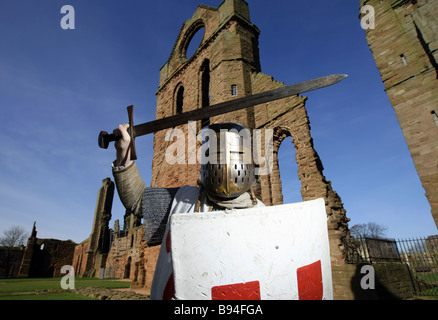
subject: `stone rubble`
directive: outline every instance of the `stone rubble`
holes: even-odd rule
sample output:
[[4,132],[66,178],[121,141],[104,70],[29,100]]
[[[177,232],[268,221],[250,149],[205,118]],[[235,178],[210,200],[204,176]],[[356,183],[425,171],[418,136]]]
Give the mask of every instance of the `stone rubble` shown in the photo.
[[128,289],[111,289],[100,287],[85,287],[81,288],[64,290],[36,290],[35,294],[61,293],[69,292],[78,294],[90,297],[99,300],[149,300],[149,295],[140,294],[135,292]]
[[72,291],[72,292],[90,297],[101,300],[149,300],[149,296],[145,295],[139,294],[133,291],[125,290],[111,289],[99,287],[86,287],[82,288],[78,288]]

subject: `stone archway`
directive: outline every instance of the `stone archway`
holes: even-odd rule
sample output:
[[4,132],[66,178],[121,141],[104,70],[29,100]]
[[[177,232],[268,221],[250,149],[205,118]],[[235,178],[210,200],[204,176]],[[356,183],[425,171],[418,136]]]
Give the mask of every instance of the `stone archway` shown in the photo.
[[273,128],[273,167],[272,172],[268,175],[258,177],[259,195],[261,200],[267,205],[278,205],[283,203],[282,182],[280,178],[280,172],[278,162],[278,151],[280,146],[286,137],[292,137],[292,143],[295,150],[295,158],[298,168],[298,177],[301,183],[301,188],[300,192],[303,201],[312,200],[318,198],[322,198],[325,200],[332,261],[333,265],[342,265],[345,263],[344,256],[344,239],[349,236],[348,225],[348,219],[341,199],[331,186],[331,182],[326,179],[323,173],[324,169],[320,158],[314,147],[312,138],[310,132],[310,124],[304,104],[299,104],[292,110],[273,121],[259,128],[262,129]]
[[129,257],[125,266],[124,277],[124,279],[128,279],[130,278],[131,266],[131,257]]
[[293,143],[292,136],[286,136],[282,141],[279,146],[277,156],[282,190],[283,200],[283,204],[292,203],[302,202],[301,187],[302,185],[298,175],[298,165],[296,161],[296,154],[295,149]]
[[[280,171],[278,157],[278,153],[281,145],[284,139],[288,137],[292,137],[291,131],[288,127],[282,126],[278,126],[273,129],[272,146],[273,159],[272,162],[272,168],[269,175],[261,175],[257,176],[259,195],[262,201],[267,205],[278,205],[283,204],[283,190],[282,181],[280,175]],[[294,142],[292,138],[292,145],[294,145]],[[294,160],[296,161],[296,157]]]

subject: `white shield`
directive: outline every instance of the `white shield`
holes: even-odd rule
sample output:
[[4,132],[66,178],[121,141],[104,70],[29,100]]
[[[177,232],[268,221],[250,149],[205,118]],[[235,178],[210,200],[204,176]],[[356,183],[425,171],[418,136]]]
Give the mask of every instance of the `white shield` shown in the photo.
[[233,300],[270,299],[333,299],[329,244],[325,204],[323,198],[310,201],[269,207],[202,213],[192,213],[176,214],[172,216],[170,226],[173,273],[176,299],[188,300],[193,299]]

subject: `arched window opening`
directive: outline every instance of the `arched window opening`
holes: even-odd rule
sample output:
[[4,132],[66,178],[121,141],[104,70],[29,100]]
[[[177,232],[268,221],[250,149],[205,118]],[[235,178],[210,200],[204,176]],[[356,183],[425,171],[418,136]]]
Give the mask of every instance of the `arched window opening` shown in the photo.
[[[202,65],[201,68],[201,106],[202,108],[207,107],[210,105],[210,68],[209,60],[205,60]],[[207,118],[206,119],[202,119],[201,124],[202,128],[203,127],[210,124],[210,120],[211,119]]]
[[197,29],[189,40],[185,49],[185,55],[186,59],[190,59],[196,52],[201,44],[203,39],[205,30],[204,26],[202,26]]
[[185,87],[181,86],[177,89],[176,104],[176,114],[182,113],[183,109],[184,101],[184,88]]
[[131,263],[131,257],[129,257],[127,261],[127,263],[125,267],[125,271],[124,278],[127,279],[130,277]]
[[278,152],[278,162],[282,187],[283,200],[283,204],[299,202],[303,201],[302,200],[301,191],[301,182],[298,176],[298,166],[296,162],[295,149],[292,141],[292,137],[288,136],[281,143]]

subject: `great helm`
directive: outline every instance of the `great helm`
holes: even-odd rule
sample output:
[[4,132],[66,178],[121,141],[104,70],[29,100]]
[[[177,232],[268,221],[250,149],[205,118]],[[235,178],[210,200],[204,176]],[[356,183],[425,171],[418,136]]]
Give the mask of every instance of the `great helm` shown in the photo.
[[204,187],[209,196],[218,199],[230,199],[235,198],[248,191],[253,183],[253,166],[251,154],[251,134],[249,128],[241,124],[235,123],[221,123],[205,126],[201,131],[202,138],[201,159],[201,180]]

